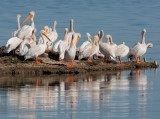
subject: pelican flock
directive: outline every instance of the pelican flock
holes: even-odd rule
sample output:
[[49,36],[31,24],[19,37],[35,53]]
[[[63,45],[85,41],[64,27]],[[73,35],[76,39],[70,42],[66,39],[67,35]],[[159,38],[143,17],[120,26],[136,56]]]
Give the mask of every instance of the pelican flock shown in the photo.
[[[67,67],[74,67],[74,61],[77,54],[78,60],[84,59],[82,58],[87,58],[89,62],[92,62],[92,57],[96,56],[98,58],[103,57],[105,62],[110,60],[114,60],[118,59],[119,60],[119,64],[124,64],[126,63],[122,63],[121,58],[123,58],[127,56],[127,58],[131,60],[136,59],[136,63],[140,64],[142,62],[140,57],[146,53],[147,49],[153,47],[152,43],[145,44],[145,37],[146,29],[142,29],[142,39],[141,43],[137,42],[133,47],[129,49],[129,48],[124,41],[119,45],[118,45],[112,41],[112,36],[110,35],[106,35],[106,40],[107,41],[103,42],[104,32],[103,30],[99,31],[94,37],[93,42],[92,41],[90,33],[86,32],[87,40],[81,44],[79,48],[77,48],[77,44],[80,38],[81,38],[81,34],[77,32],[74,31],[73,26],[73,19],[70,20],[70,27],[68,32],[68,28],[65,28],[64,36],[64,40],[59,40],[55,42],[58,38],[58,34],[56,30],[56,26],[57,22],[55,20],[53,23],[53,28],[47,27],[49,26],[44,26],[44,29],[40,31],[40,36],[37,40],[35,35],[36,31],[34,20],[35,12],[31,11],[28,15],[22,22],[20,25],[20,20],[21,16],[19,13],[17,16],[17,30],[16,30],[10,35],[12,36],[7,42],[5,46],[4,53],[9,53],[12,51],[16,51],[18,48],[18,52],[17,55],[22,56],[23,56],[25,60],[32,58],[35,58],[37,64],[41,64],[37,59],[39,55],[43,54],[47,51],[53,51],[59,53],[59,60],[62,61],[66,61],[67,63]],[[26,25],[22,26],[29,18],[30,20],[30,25]]]

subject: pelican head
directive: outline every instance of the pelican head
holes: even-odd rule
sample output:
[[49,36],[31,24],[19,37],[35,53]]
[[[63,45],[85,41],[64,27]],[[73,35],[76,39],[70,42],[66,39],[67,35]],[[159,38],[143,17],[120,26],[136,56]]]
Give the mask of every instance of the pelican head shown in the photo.
[[98,36],[100,39],[100,31],[98,31]]
[[153,44],[152,43],[148,43],[147,46],[147,48],[152,48],[153,46]]
[[91,35],[87,32],[86,34],[88,39],[90,40],[91,39]]
[[102,39],[104,35],[104,31],[102,29],[100,32],[100,38]]
[[110,43],[112,43],[112,39],[111,35],[106,35],[107,44],[110,40]]
[[21,24],[21,25],[26,22],[29,18],[34,18],[35,12],[33,11],[32,10],[29,14],[24,20]]
[[95,35],[94,37],[94,41],[92,45],[92,49],[93,47],[98,39],[99,39],[98,35]]
[[21,15],[19,14],[17,14],[17,18],[20,19],[21,17]]
[[65,28],[65,32],[67,33],[68,32],[68,28]]
[[142,31],[142,35],[146,33],[146,29],[143,29]]
[[49,29],[49,27],[48,26],[44,26],[44,33],[46,33]]
[[33,12],[32,10],[29,14],[31,18],[33,18],[35,14],[34,10]]
[[77,39],[80,39],[81,38],[81,34],[79,33],[77,33]]

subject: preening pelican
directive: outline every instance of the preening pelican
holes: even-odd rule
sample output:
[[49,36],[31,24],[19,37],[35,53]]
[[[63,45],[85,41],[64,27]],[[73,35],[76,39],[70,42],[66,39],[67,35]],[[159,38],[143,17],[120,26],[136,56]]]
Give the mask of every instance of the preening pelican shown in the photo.
[[32,34],[32,30],[33,31],[35,27],[33,19],[35,14],[35,12],[33,11],[29,13],[29,14],[21,24],[22,25],[24,23],[30,18],[31,22],[31,25],[24,25],[20,30],[17,35],[19,36],[17,37],[21,39],[30,38]]
[[65,50],[66,50],[68,46],[67,35],[68,29],[66,27],[65,30],[64,40],[59,43],[61,44],[58,45],[59,59],[59,60],[63,60],[64,58]]
[[79,54],[78,58],[79,60],[83,58],[88,58],[88,61],[91,62],[92,62],[91,57],[92,56],[97,53],[98,53],[99,49],[98,39],[99,41],[99,39],[97,35],[95,36],[94,37],[94,41],[91,48],[90,48],[86,50],[85,50]]
[[36,36],[35,38],[36,29],[34,29],[32,33],[32,35],[30,39],[28,39],[22,40],[24,41],[20,44],[19,51],[18,55],[20,56],[24,56],[28,51],[30,48],[36,45]]
[[[112,36],[111,35],[107,35],[106,38],[107,43],[111,45],[110,46],[113,48],[116,48],[117,44],[115,44],[112,40]],[[109,39],[108,40],[108,38],[109,38]]]
[[83,52],[83,51],[88,49],[91,48],[92,48],[92,44],[93,44],[91,39],[91,35],[88,33],[86,33],[87,39],[79,48],[79,53]]
[[[40,43],[30,48],[27,53],[26,53],[24,57],[26,61],[26,59],[29,59],[35,57],[36,63],[41,64],[41,63],[37,61],[37,57],[45,52],[45,51],[47,47],[46,40],[42,40],[45,42],[41,43]],[[51,41],[43,32],[40,33],[40,34],[45,36],[46,37],[47,37],[47,39]]]
[[[64,60],[67,61],[67,67],[74,67],[73,62],[74,58],[75,60],[76,50],[76,46],[81,36],[82,35],[75,33],[77,34],[73,34],[72,37],[72,38],[69,49],[66,49],[65,52],[64,56]],[[68,62],[71,62],[72,64],[73,65],[68,65]]]
[[99,45],[99,49],[102,54],[106,57],[108,58],[109,57],[115,58],[115,52],[111,46],[110,48],[110,45],[102,42],[102,39],[104,35],[104,31],[102,30],[101,29],[100,34]]
[[18,35],[19,30],[20,32],[20,21],[21,15],[19,13],[17,16],[17,30],[12,33],[12,37],[17,37]]
[[141,43],[137,42],[130,50],[128,54],[128,58],[136,58],[136,63],[140,64],[142,62],[140,58],[140,57],[146,53],[148,47],[149,48],[153,47],[153,44],[151,43],[146,44],[145,41],[145,37],[146,29],[143,29],[142,34],[142,42]]
[[17,37],[13,37],[8,40],[6,46],[5,44],[5,48],[4,53],[9,53],[11,51],[16,49],[20,44],[23,40]]

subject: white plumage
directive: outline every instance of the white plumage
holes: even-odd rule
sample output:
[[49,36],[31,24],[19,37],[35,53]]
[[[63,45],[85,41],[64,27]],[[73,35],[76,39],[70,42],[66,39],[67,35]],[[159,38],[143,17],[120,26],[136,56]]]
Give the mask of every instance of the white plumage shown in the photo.
[[84,43],[83,41],[83,44],[80,46],[78,52],[79,50],[79,53],[83,52],[83,51],[88,49],[92,47],[92,43],[91,36],[89,33],[86,33],[87,39]]
[[106,44],[102,42],[102,37],[103,39],[104,33],[102,29],[100,35],[101,35],[99,41],[99,49],[102,54],[106,57],[110,57],[115,58],[115,52],[112,47],[108,44]]
[[78,57],[79,60],[83,58],[88,58],[88,61],[92,62],[91,61],[91,56],[92,56],[97,53],[98,53],[99,49],[98,39],[99,41],[99,39],[97,35],[94,37],[94,42],[91,48],[88,48],[88,49],[81,52]]
[[30,38],[23,40],[24,41],[20,44],[19,51],[18,55],[21,56],[23,56],[27,53],[30,48],[36,45],[36,39],[35,35],[36,29],[34,29],[32,34],[31,38]]
[[[24,57],[26,59],[24,60],[29,59],[35,57],[36,59],[36,63],[42,64],[41,63],[37,61],[37,57],[45,52],[46,48],[47,48],[46,41],[47,40],[43,40],[43,43],[40,43],[30,48],[27,53],[26,53]],[[45,35],[46,34],[40,33],[41,35]]]
[[147,30],[143,29],[142,34],[142,43],[137,42],[130,50],[128,54],[128,58],[132,58],[130,59],[135,58],[136,58],[136,62],[139,63],[141,63],[140,60],[141,62],[140,57],[146,53],[148,47],[149,48],[153,47],[153,44],[151,43],[146,44],[145,41],[145,35],[146,31]]
[[68,29],[66,27],[65,31],[64,40],[59,43],[58,48],[59,56],[59,60],[63,60],[64,58],[65,50],[67,49],[68,45],[67,35]]
[[29,14],[21,24],[21,25],[30,18],[31,18],[31,25],[24,25],[19,31],[17,35],[17,37],[21,39],[30,38],[32,34],[32,30],[33,31],[35,27],[33,19],[35,14],[35,12],[33,11],[29,13]]
[[52,41],[49,41],[47,40],[48,43],[47,43],[50,50],[52,48],[53,44],[57,39],[58,38],[58,34],[55,27],[56,27],[57,22],[55,20],[54,22],[53,29],[49,29],[49,33],[48,31],[46,34],[50,39]]
[[116,58],[120,59],[119,60],[119,63],[122,64],[121,59],[121,58],[125,57],[128,53],[129,51],[129,47],[125,45],[125,42],[123,42],[123,43],[117,46],[116,45],[115,54]]
[[13,37],[9,39],[6,44],[5,47],[4,53],[9,53],[11,51],[16,49],[20,44],[23,40],[17,37]]
[[19,13],[17,16],[17,30],[12,33],[12,37],[17,37],[20,30],[20,21],[21,15]]
[[[79,33],[74,33],[76,34],[73,34],[71,42],[69,49],[66,49],[65,52],[64,57],[64,61],[67,61],[67,68],[68,67],[73,67],[73,60],[75,59],[76,51],[76,46],[81,36]],[[68,62],[72,62],[72,65],[70,65],[72,66],[68,65]]]

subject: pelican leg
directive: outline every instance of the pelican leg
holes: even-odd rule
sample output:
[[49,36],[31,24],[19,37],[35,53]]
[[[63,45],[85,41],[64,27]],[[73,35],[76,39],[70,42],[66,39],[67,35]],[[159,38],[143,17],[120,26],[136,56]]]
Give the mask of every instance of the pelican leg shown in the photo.
[[38,62],[37,57],[35,59],[37,64],[41,64],[42,63]]
[[119,64],[124,64],[121,62],[121,58],[119,58]]
[[[73,65],[73,61],[74,60],[69,61],[71,60],[67,60],[67,68],[68,66],[68,68],[73,67],[75,67]],[[69,65],[68,63],[71,62],[72,64],[72,65]]]
[[[93,60],[94,59],[98,59],[98,57],[95,53],[93,56]],[[96,57],[97,58],[95,58],[95,57]]]
[[46,52],[49,52],[49,46],[47,44]]
[[139,62],[144,62],[142,61],[141,60],[140,55],[138,58],[139,58]]
[[136,57],[136,63],[141,64],[141,62],[140,62],[138,57]]
[[91,57],[88,57],[88,61],[91,62],[92,62]]

